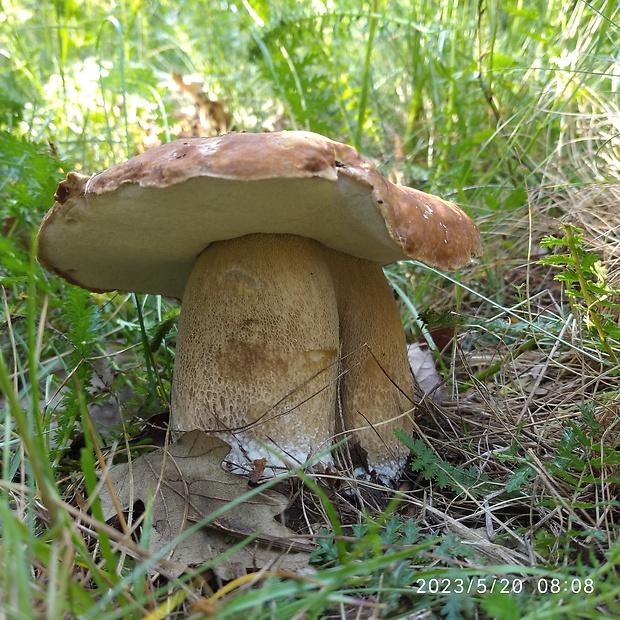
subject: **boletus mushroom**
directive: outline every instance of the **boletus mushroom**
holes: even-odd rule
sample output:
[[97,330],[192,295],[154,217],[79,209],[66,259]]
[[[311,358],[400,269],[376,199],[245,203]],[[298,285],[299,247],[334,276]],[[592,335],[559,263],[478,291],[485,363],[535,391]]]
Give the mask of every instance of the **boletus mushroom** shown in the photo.
[[328,455],[331,442],[347,437],[367,469],[390,479],[398,474],[408,453],[393,434],[395,428],[411,431],[413,387],[401,319],[381,266],[412,257],[441,270],[463,267],[481,253],[479,231],[460,208],[435,196],[389,182],[353,148],[313,133],[292,131],[266,134],[233,133],[214,138],[182,139],[157,147],[91,177],[71,172],[61,184],[39,230],[38,259],[47,269],[92,292],[116,290],[172,296],[182,300],[171,400],[171,425],[174,430],[204,429],[232,443],[231,461],[242,467],[263,456],[274,466],[302,462],[321,451]]

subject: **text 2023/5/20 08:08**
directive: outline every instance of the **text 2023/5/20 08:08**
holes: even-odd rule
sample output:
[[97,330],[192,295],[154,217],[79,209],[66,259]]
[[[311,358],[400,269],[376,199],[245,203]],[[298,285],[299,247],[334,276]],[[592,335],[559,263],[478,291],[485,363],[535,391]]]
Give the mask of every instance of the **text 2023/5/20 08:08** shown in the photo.
[[517,578],[484,576],[486,577],[456,578],[418,578],[414,584],[417,594],[451,594],[474,593],[481,594],[497,592],[518,594],[524,590],[536,591],[541,594],[576,593],[592,594],[594,590],[594,580],[589,578],[533,578],[529,579]]

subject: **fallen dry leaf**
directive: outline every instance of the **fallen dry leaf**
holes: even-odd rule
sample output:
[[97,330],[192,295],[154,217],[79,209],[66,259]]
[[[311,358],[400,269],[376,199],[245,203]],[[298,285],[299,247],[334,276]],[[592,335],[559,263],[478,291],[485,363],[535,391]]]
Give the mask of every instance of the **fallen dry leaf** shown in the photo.
[[[137,501],[145,503],[152,497],[152,527],[149,551],[155,553],[174,540],[187,528],[248,492],[249,488],[245,479],[224,470],[220,465],[231,449],[224,441],[200,431],[192,431],[182,435],[180,439],[166,449],[160,449],[132,460],[131,464],[119,464],[109,469],[109,476],[122,510],[130,510]],[[219,558],[212,570],[223,580],[231,580],[247,572],[273,565],[279,569],[299,573],[309,571],[309,553],[313,547],[307,543],[295,541],[295,533],[273,518],[284,511],[288,503],[284,496],[269,489],[255,495],[231,509],[215,520],[178,542],[166,558],[169,569],[175,576],[181,574],[186,567],[202,564],[211,559]],[[104,486],[100,494],[104,516],[108,520],[116,514],[111,495]],[[252,535],[258,535],[249,545],[223,560],[219,557],[233,545]]]
[[266,458],[261,458],[259,459],[255,459],[252,463],[252,467],[249,473],[249,478],[250,482],[257,485],[263,475],[266,468],[268,462]]
[[[427,348],[422,348],[418,343],[408,344],[408,353],[409,363],[419,388],[424,394],[428,394],[433,401],[439,404],[443,401],[443,394],[441,388],[438,387],[442,380],[441,376],[436,369],[433,353]],[[424,395],[416,394],[416,399],[419,400]]]

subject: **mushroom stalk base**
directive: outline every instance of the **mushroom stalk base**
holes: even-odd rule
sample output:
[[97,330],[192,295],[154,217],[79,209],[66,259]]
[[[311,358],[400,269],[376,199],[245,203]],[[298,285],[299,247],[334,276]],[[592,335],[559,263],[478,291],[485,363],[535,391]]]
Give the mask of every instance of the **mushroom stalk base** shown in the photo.
[[172,394],[171,423],[174,430],[202,429],[214,433],[233,445],[229,459],[239,467],[250,466],[255,459],[266,458],[271,466],[297,465],[324,451],[321,462],[330,462],[329,448],[334,440],[351,436],[343,455],[356,454],[369,469],[391,478],[399,474],[408,453],[392,434],[395,426],[410,432],[413,391],[405,340],[397,308],[380,265],[331,250],[313,240],[291,235],[256,234],[211,244],[199,257],[185,290],[179,328]]

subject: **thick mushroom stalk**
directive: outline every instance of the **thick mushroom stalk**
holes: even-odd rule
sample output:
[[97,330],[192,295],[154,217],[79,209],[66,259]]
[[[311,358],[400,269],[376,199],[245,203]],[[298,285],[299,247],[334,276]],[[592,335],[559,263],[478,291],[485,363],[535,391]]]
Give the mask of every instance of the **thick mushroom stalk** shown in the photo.
[[325,248],[318,242],[298,236],[257,234],[212,244],[199,257],[186,287],[180,321],[172,394],[171,424],[175,430],[205,429],[234,444],[229,460],[242,467],[263,456],[273,464],[297,465],[323,451],[322,462],[330,462],[329,449],[337,429],[339,436],[351,435],[353,452],[380,475],[393,476],[401,468],[407,452],[392,433],[395,426],[409,431],[412,387],[403,331],[396,306],[380,265]]
[[187,285],[180,319],[172,393],[171,426],[178,430],[202,429],[215,432],[234,446],[229,458],[239,466],[265,456],[271,462],[303,463],[319,451],[328,451],[334,434],[334,413],[338,377],[339,323],[334,289],[322,246],[313,240],[287,235],[250,235],[212,244],[198,258]]
[[375,470],[378,474],[388,479],[399,476],[409,451],[395,436],[394,429],[398,428],[408,433],[413,430],[413,382],[407,354],[406,341],[397,305],[380,264],[350,256],[345,253],[330,251],[330,268],[336,291],[340,322],[340,369],[339,404],[337,415],[337,430],[351,436],[351,440],[345,450],[352,448],[353,463],[360,462],[369,471]]

